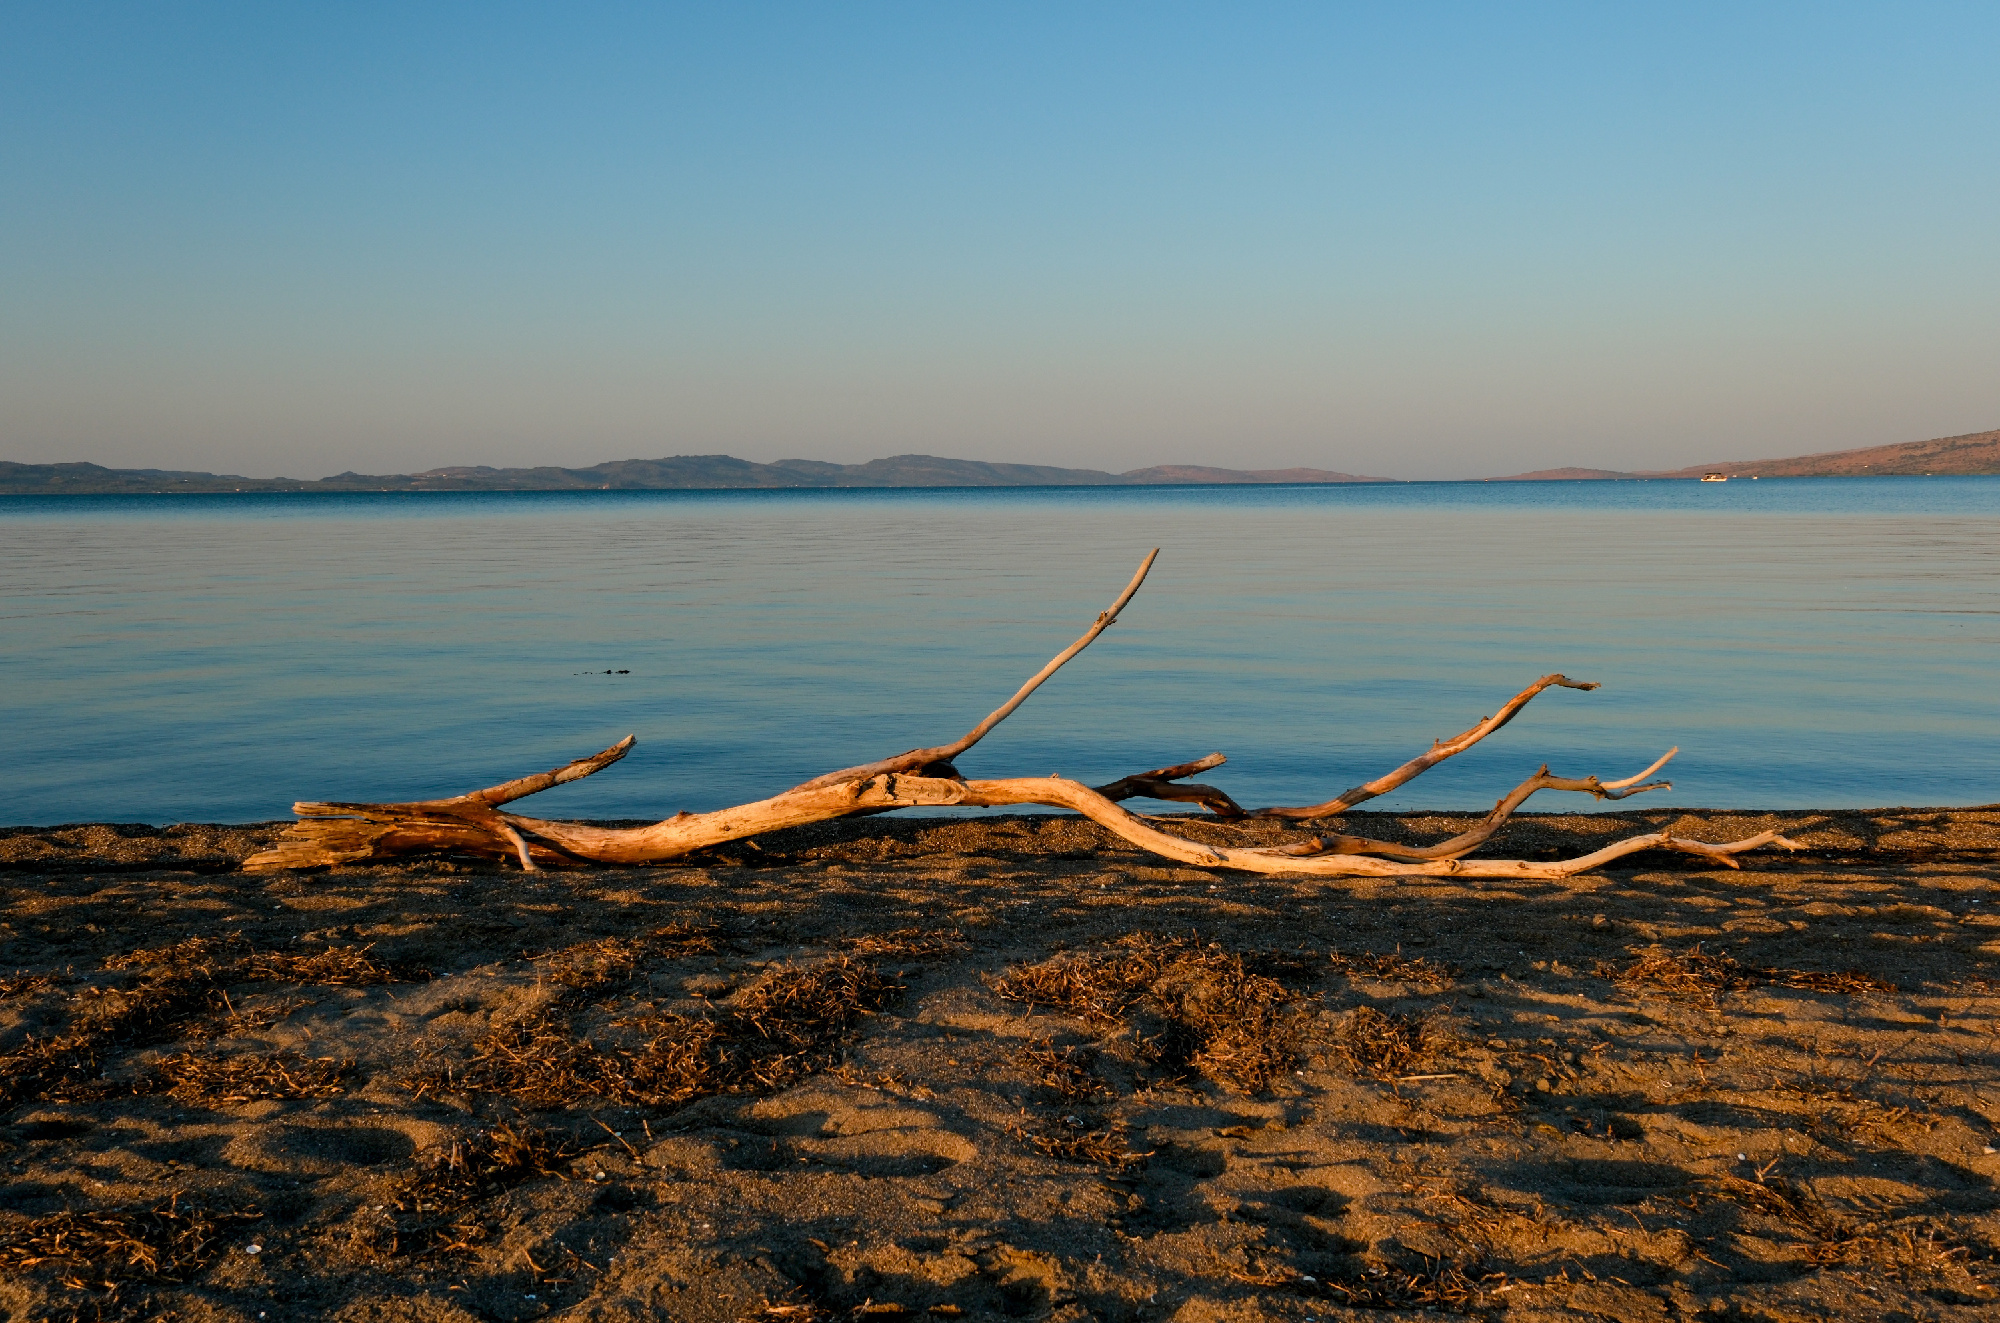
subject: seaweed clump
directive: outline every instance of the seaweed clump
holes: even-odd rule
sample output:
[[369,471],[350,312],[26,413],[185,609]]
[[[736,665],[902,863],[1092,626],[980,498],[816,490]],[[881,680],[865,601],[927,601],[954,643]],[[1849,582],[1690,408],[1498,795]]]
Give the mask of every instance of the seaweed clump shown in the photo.
[[167,1041],[186,1033],[189,1022],[211,1013],[234,1012],[225,991],[235,984],[269,982],[338,986],[364,986],[429,979],[428,970],[375,960],[368,947],[329,947],[307,952],[261,952],[238,940],[195,937],[164,947],[129,952],[106,961],[106,970],[136,976],[126,987],[87,987],[73,1000],[66,1032],[43,1038],[30,1038],[14,1051],[0,1056],[0,1108],[33,1098],[61,1101],[91,1100],[149,1088],[145,1083],[112,1083],[101,1079],[114,1047]]
[[471,1254],[491,1236],[493,1230],[475,1211],[478,1205],[527,1181],[545,1178],[567,1179],[567,1164],[586,1150],[567,1136],[524,1126],[502,1124],[418,1153],[414,1170],[391,1182],[382,1223],[365,1226],[361,1237],[378,1256]]
[[1353,1075],[1394,1082],[1408,1077],[1415,1068],[1443,1053],[1456,1039],[1436,1015],[1406,1015],[1363,1006],[1352,1011],[1342,1025],[1334,1044],[1334,1054]]
[[[1002,999],[1055,1008],[1100,1025],[1114,1024],[1142,1009],[1156,1022],[1140,1028],[1140,1044],[1146,1055],[1177,1073],[1195,1072],[1244,1094],[1267,1090],[1275,1079],[1296,1065],[1302,1015],[1289,988],[1258,968],[1266,957],[1226,951],[1218,945],[1133,933],[1099,953],[1065,957],[1010,969],[990,983]],[[1273,957],[1278,972],[1290,971],[1287,958]]]
[[115,1293],[128,1283],[180,1283],[188,1280],[222,1253],[224,1235],[231,1226],[258,1220],[262,1214],[246,1210],[214,1210],[177,1193],[164,1202],[142,1207],[61,1212],[33,1219],[0,1232],[0,1270],[12,1274],[46,1272],[70,1290],[97,1290]]
[[548,980],[568,990],[573,999],[586,999],[610,993],[635,981],[647,963],[666,957],[717,953],[724,949],[726,934],[715,926],[677,921],[636,937],[612,937],[571,945],[543,956]]
[[1046,1156],[1123,1171],[1141,1164],[1152,1154],[1134,1151],[1130,1146],[1128,1128],[1118,1121],[1096,1126],[1091,1119],[1076,1115],[1036,1120],[1024,1113],[1022,1121],[1009,1127],[1009,1132],[1017,1141]]
[[173,1055],[153,1064],[155,1085],[179,1102],[212,1108],[256,1101],[331,1097],[343,1092],[345,1077],[353,1071],[353,1061],[328,1057],[310,1058],[295,1052],[226,1057],[196,1051]]
[[1825,994],[1846,995],[1895,992],[1894,985],[1858,970],[1825,972],[1763,966],[1745,966],[1726,954],[1716,956],[1703,951],[1699,942],[1686,951],[1674,955],[1656,947],[1639,954],[1633,962],[1622,967],[1612,962],[1597,962],[1593,973],[1621,986],[1649,988],[1683,1003],[1713,1006],[1720,994],[1765,986],[1775,986]]
[[779,971],[742,993],[732,1004],[699,1014],[644,1017],[628,1022],[651,1036],[634,1048],[607,1050],[573,1034],[560,1020],[544,1014],[503,1028],[475,1044],[468,1064],[428,1069],[411,1078],[410,1087],[421,1098],[452,1092],[482,1092],[506,1096],[535,1109],[560,1108],[584,1096],[663,1108],[719,1093],[772,1093],[813,1072],[836,1065],[862,1016],[885,1007],[903,987],[870,963],[840,954],[804,968]]

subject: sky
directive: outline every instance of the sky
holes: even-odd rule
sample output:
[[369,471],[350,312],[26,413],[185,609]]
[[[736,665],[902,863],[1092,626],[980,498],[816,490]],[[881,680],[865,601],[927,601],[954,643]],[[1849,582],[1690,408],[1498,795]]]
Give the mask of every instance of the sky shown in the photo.
[[903,452],[1120,470],[1157,463],[1316,467],[1405,478],[1479,477],[1568,464],[1648,469],[1878,444],[2000,428],[2000,5],[1982,4],[967,4],[389,4],[17,3],[0,5],[0,458],[297,476],[715,453],[855,462]]

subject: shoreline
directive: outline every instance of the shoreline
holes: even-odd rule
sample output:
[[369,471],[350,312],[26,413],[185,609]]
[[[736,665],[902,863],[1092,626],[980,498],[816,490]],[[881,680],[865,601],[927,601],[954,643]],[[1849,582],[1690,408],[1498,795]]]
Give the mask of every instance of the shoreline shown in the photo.
[[[1666,829],[1706,840],[1736,839],[1767,830],[1778,830],[1803,848],[1795,853],[1765,850],[1743,860],[1911,862],[2000,852],[2000,804],[1965,806],[1900,806],[1846,809],[1715,809],[1667,805],[1582,812],[1515,812],[1497,837],[1473,857],[1546,859],[1589,852],[1622,837]],[[49,825],[0,825],[0,870],[123,871],[195,867],[224,871],[273,842],[295,819],[277,819],[242,823],[78,821]],[[1098,833],[1108,851],[1131,847],[1066,812],[956,814],[907,812],[825,823],[751,838],[782,851],[798,840],[819,844],[899,837],[947,824],[1071,822]],[[1353,810],[1338,819],[1362,835],[1399,842],[1424,843],[1463,832],[1483,819],[1483,813],[1433,810],[1389,811]],[[1147,814],[1205,844],[1269,844],[1304,838],[1323,828],[1274,821],[1226,822],[1203,812]],[[649,826],[653,819],[577,819],[601,827]],[[698,856],[663,868],[692,867]]]
[[[191,490],[133,488],[86,491],[20,489],[0,491],[0,499],[60,498],[93,499],[133,497],[313,497],[479,495],[729,495],[872,494],[887,493],[1104,492],[1325,488],[1386,488],[1487,485],[1498,483],[1523,486],[1584,484],[1599,486],[1638,483],[1700,483],[1702,478],[1677,474],[1618,474],[1593,477],[1512,476],[1469,478],[1354,478],[1342,480],[1226,482],[1175,481],[1082,483],[954,484],[900,484],[825,486],[535,487],[336,487],[317,490],[285,487]],[[1734,480],[1770,482],[1920,478],[1973,479],[2000,478],[2000,472],[1882,473],[1835,472],[1831,473],[1740,475]]]

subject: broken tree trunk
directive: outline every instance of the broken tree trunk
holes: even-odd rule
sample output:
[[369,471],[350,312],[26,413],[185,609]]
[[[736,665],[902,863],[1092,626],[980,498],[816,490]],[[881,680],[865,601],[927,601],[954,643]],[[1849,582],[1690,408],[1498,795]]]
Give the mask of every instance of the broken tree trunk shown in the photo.
[[1598,686],[1551,674],[1538,680],[1485,720],[1384,776],[1318,805],[1245,810],[1221,789],[1184,782],[1227,761],[1221,753],[1125,777],[1095,788],[1062,777],[967,779],[952,765],[1110,625],[1139,590],[1159,552],[1149,553],[1124,591],[1078,640],[1027,681],[1010,699],[960,739],[826,774],[762,801],[701,814],[682,813],[648,826],[618,829],[504,813],[499,806],[606,768],[630,751],[635,737],[558,769],[446,799],[398,804],[300,802],[293,807],[300,818],[273,847],[245,861],[245,870],[262,871],[381,861],[420,854],[459,853],[514,859],[522,868],[661,864],[725,843],[795,826],[904,808],[1042,806],[1072,809],[1143,850],[1188,864],[1263,873],[1319,876],[1555,878],[1570,876],[1640,850],[1669,848],[1737,868],[1733,856],[1768,844],[1796,848],[1775,831],[1728,843],[1703,843],[1661,832],[1635,836],[1580,857],[1552,862],[1463,858],[1497,833],[1510,815],[1540,789],[1567,790],[1615,800],[1671,784],[1644,780],[1673,756],[1674,749],[1636,776],[1610,782],[1554,777],[1544,767],[1500,801],[1480,826],[1447,841],[1421,848],[1343,835],[1324,835],[1286,845],[1256,848],[1213,846],[1171,834],[1119,806],[1122,799],[1145,798],[1201,804],[1221,819],[1264,818],[1303,822],[1330,817],[1399,786],[1506,725],[1533,697],[1551,686],[1590,690]]

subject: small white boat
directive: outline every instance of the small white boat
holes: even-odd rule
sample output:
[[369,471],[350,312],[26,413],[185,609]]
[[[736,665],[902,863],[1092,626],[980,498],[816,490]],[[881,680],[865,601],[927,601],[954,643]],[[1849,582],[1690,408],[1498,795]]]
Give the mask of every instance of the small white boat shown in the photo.
[[1728,480],[1728,476],[1720,472],[1708,472],[1703,475],[1700,481],[1705,482],[1724,482]]

